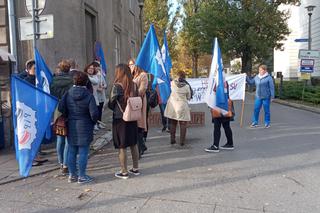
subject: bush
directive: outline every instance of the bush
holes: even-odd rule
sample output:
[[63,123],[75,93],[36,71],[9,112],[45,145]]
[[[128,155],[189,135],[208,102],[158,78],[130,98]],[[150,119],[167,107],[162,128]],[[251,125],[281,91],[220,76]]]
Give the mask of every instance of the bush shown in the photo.
[[[320,104],[320,86],[314,86],[306,85],[305,88],[303,100],[302,99],[303,90],[304,86],[305,83],[300,81],[284,81],[283,84],[282,93],[280,98],[283,99],[299,100],[309,102],[317,105]],[[279,86],[278,82],[275,86],[275,92],[277,97],[279,97]]]

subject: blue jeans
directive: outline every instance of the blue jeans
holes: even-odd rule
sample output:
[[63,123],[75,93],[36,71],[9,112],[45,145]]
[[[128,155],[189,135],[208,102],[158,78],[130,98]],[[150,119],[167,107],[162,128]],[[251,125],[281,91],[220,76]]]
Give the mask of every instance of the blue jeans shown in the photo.
[[[71,176],[85,177],[86,175],[86,170],[88,158],[89,149],[89,145],[83,146],[78,146],[70,145],[69,143],[68,156],[68,167],[70,175]],[[79,171],[78,175],[77,173],[77,164],[78,162]],[[77,159],[77,155],[79,155],[78,157],[78,161]]]
[[68,146],[67,137],[63,136],[61,136],[57,135],[57,142],[56,147],[58,158],[58,163],[62,165],[67,166],[67,160],[68,150]]
[[265,115],[264,122],[265,120],[265,125],[269,125],[270,123],[270,99],[262,99],[255,97],[254,109],[254,113],[253,116],[252,121],[254,124],[258,124],[259,119],[259,115],[261,107],[263,106]]

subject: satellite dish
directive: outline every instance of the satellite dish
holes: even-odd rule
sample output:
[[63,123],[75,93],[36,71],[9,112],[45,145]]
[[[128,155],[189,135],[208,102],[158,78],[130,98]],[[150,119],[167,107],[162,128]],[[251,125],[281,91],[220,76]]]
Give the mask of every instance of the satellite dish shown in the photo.
[[[38,15],[40,15],[43,11],[45,7],[46,1],[47,0],[35,0],[36,4],[37,6],[38,4],[38,10],[39,8]],[[32,16],[32,1],[34,0],[25,0],[25,4],[27,12]]]

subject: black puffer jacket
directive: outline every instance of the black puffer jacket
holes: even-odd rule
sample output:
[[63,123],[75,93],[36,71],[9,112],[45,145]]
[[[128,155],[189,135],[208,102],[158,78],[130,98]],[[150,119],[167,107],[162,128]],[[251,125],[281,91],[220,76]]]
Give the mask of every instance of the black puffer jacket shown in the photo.
[[97,121],[98,117],[98,109],[93,95],[84,87],[73,86],[62,98],[59,104],[59,111],[63,113],[68,119],[68,143],[72,145],[83,146],[89,145],[93,139],[93,129],[94,125]]
[[56,97],[60,100],[65,93],[72,87],[73,83],[73,81],[72,76],[67,73],[61,73],[55,76],[54,75],[52,82],[50,86],[50,94]]

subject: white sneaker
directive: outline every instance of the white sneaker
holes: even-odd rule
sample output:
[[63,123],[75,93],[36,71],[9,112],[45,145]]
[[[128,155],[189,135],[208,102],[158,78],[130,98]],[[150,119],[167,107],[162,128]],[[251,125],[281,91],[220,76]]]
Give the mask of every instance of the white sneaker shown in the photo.
[[95,131],[98,131],[99,129],[98,125],[95,125],[94,128]]

